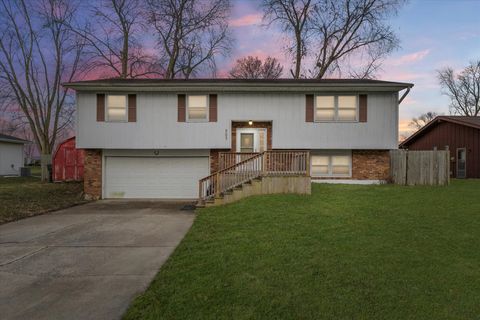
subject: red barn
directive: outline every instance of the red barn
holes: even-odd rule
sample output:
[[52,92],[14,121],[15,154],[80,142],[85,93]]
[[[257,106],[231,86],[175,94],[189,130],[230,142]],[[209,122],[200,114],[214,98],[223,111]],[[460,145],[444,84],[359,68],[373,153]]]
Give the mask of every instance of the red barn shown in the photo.
[[480,178],[480,117],[452,116],[438,116],[418,131],[401,143],[400,148],[412,150],[432,150],[436,148],[440,150],[450,149],[451,171],[451,175],[456,178]]
[[52,175],[53,181],[79,181],[83,180],[84,164],[84,157],[85,153],[83,149],[77,149],[75,143],[75,137],[71,137],[60,144],[57,149],[54,155],[52,162]]

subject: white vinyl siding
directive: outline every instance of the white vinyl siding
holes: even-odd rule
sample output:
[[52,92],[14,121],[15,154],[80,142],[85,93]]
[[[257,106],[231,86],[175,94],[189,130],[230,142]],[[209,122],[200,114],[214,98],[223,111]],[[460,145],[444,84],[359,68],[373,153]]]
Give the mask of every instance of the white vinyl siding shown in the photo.
[[346,122],[353,122],[358,120],[358,95],[317,95],[315,98],[315,122],[327,122],[331,121]]
[[311,173],[312,177],[351,177],[352,163],[351,151],[338,150],[340,151],[320,151],[312,154],[311,159]]
[[208,95],[187,95],[187,121],[192,122],[204,122],[208,121]]
[[127,121],[127,95],[107,95],[106,99],[107,117],[107,121],[112,122],[123,122]]
[[218,92],[218,122],[195,122],[191,124],[177,121],[178,115],[178,93],[137,92],[137,122],[113,123],[96,121],[96,93],[77,92],[77,144],[79,148],[104,149],[181,149],[185,150],[198,149],[230,149],[232,145],[232,121],[272,121],[272,132],[271,141],[273,149],[369,149],[398,149],[398,95],[394,93],[368,93],[368,123],[335,121],[316,123],[305,123],[305,94],[287,93],[270,93],[266,94],[254,93],[240,93]]

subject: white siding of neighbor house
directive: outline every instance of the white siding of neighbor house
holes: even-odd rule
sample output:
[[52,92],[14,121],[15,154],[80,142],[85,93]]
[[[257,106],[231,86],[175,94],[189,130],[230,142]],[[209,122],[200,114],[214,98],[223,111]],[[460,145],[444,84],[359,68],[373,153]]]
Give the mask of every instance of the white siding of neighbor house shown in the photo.
[[280,149],[296,148],[317,149],[397,149],[398,135],[398,94],[394,92],[368,94],[368,122],[338,123],[333,122],[309,123],[305,122],[305,94],[285,93],[218,93],[218,122],[195,123],[177,122],[177,95],[168,93],[137,93],[137,122],[121,123],[96,122],[96,94],[89,92],[78,92],[77,97],[77,148],[129,149],[194,149],[231,148],[231,121],[272,121],[272,147]]
[[20,175],[20,169],[23,165],[23,145],[21,144],[2,142],[0,140],[0,175]]

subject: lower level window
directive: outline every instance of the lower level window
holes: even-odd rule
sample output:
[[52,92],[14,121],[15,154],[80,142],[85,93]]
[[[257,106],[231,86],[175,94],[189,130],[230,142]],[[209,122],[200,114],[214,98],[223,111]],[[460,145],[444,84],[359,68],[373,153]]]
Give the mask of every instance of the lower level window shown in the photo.
[[351,176],[351,154],[326,154],[324,155],[312,155],[311,160],[311,175],[314,177],[347,177]]

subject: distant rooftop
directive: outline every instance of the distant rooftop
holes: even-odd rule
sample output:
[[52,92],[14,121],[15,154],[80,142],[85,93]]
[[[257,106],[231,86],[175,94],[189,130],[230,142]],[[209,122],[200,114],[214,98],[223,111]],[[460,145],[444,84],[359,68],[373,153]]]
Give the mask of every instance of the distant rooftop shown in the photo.
[[30,142],[29,141],[18,138],[13,136],[2,134],[0,134],[0,142],[6,142],[22,144]]

